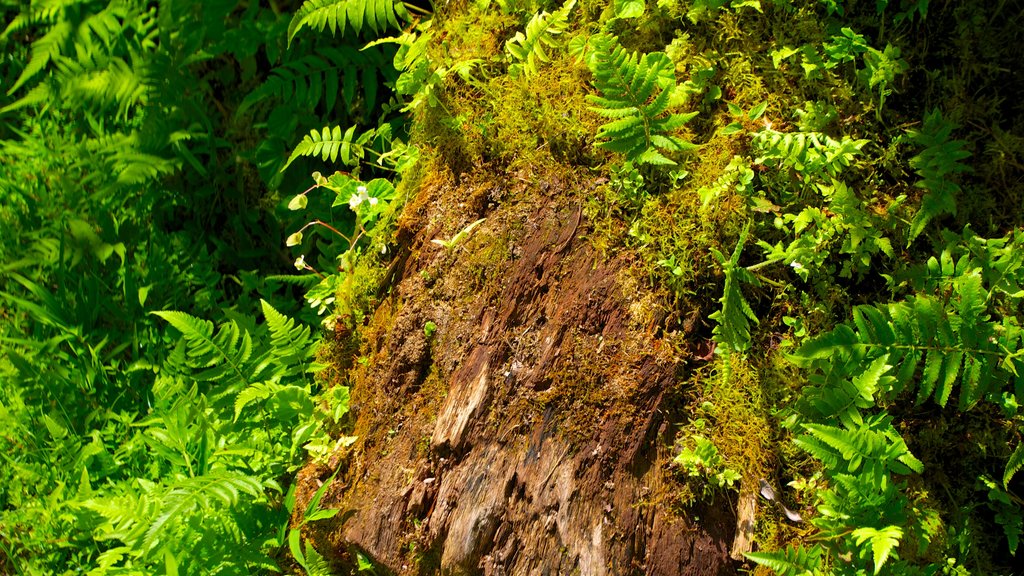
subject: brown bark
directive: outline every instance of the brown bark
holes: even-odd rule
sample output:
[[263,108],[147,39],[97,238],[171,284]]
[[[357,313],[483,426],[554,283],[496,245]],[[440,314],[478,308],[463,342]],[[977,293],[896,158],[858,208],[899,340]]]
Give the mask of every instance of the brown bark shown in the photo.
[[[728,555],[736,525],[732,505],[720,498],[716,506],[690,512],[674,506],[671,461],[674,425],[684,419],[677,407],[685,381],[678,353],[657,327],[656,299],[632,278],[628,251],[609,258],[598,253],[586,237],[591,230],[582,208],[589,185],[566,175],[521,173],[457,183],[435,177],[423,183],[406,209],[399,236],[404,251],[392,292],[361,332],[363,362],[354,363],[353,408],[359,442],[331,465],[343,467],[323,504],[344,510],[334,521],[314,525],[309,533],[318,549],[341,558],[355,547],[392,572],[407,574],[733,574],[736,567]],[[488,219],[466,242],[448,251],[429,240],[449,236],[480,216]],[[332,470],[309,465],[300,475],[300,504]],[[422,329],[428,319],[439,327],[431,342]]]

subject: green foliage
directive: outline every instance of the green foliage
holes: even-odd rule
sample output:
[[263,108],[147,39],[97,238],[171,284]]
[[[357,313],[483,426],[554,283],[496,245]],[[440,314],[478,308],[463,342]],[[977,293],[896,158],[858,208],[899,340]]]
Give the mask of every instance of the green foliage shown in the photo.
[[833,273],[835,256],[840,254],[841,266],[838,272],[839,276],[848,278],[870,269],[873,257],[880,253],[891,258],[896,257],[891,241],[887,234],[888,222],[868,211],[863,202],[845,183],[834,180],[830,183],[818,183],[815,187],[822,198],[828,200],[827,206],[807,206],[795,213],[787,212],[776,219],[775,226],[793,238],[787,243],[780,241],[773,245],[763,241],[759,241],[768,262],[782,262],[790,266],[799,277],[806,281],[815,273],[824,272]]
[[551,59],[546,51],[560,46],[559,37],[566,29],[569,14],[575,5],[576,0],[568,0],[562,8],[553,13],[549,13],[545,11],[535,14],[527,25],[525,32],[517,32],[513,38],[506,42],[506,50],[516,60],[526,76],[536,74],[539,63],[550,63]]
[[912,241],[922,232],[929,221],[944,214],[956,214],[956,198],[961,190],[960,185],[949,179],[956,174],[967,171],[968,167],[960,162],[972,155],[965,148],[966,142],[959,140],[950,140],[951,133],[956,128],[954,124],[944,119],[940,110],[934,109],[925,118],[921,130],[909,130],[907,136],[910,141],[923,149],[919,154],[910,159],[909,163],[921,178],[915,185],[925,191],[920,207],[911,224],[908,242]]
[[295,159],[304,156],[320,156],[322,160],[334,162],[340,157],[344,165],[358,166],[364,155],[365,146],[374,136],[374,130],[366,131],[356,137],[355,133],[356,127],[352,126],[343,132],[340,126],[329,127],[325,126],[320,130],[313,130],[296,146],[282,170],[286,169]]
[[718,322],[712,334],[724,353],[745,352],[750,346],[750,322],[758,322],[757,318],[742,293],[741,284],[759,285],[758,280],[750,271],[739,265],[739,260],[749,232],[749,222],[741,233],[731,257],[727,259],[718,250],[713,250],[713,254],[722,266],[725,279],[725,284],[720,302],[721,308],[708,317]]
[[594,85],[603,95],[587,97],[595,106],[590,108],[602,116],[616,119],[603,125],[597,135],[599,147],[624,154],[628,160],[641,164],[676,164],[660,151],[665,150],[680,152],[695,149],[694,145],[671,134],[695,116],[696,112],[685,114],[668,114],[670,98],[676,87],[673,63],[664,53],[658,52],[642,55],[627,52],[612,35],[604,35],[594,39],[594,58],[588,64],[594,76]]
[[373,49],[359,50],[351,46],[330,47],[321,45],[316,52],[287,61],[274,69],[266,80],[242,100],[236,111],[237,116],[264,101],[275,104],[286,103],[311,110],[322,104],[326,112],[334,112],[337,105],[342,105],[344,110],[353,110],[358,103],[368,110],[373,110],[377,103],[379,84],[376,76],[382,72],[386,73],[387,59],[382,51]]
[[724,466],[724,462],[715,444],[702,435],[695,435],[690,438],[693,442],[693,448],[683,447],[673,461],[690,477],[703,479],[711,486],[719,489],[732,487],[740,478],[739,473]]
[[[0,134],[0,346],[0,426],[17,434],[0,436],[8,470],[0,473],[0,526],[3,548],[0,572],[47,573],[253,573],[277,570],[287,518],[280,504],[282,488],[306,457],[306,446],[327,445],[323,421],[345,417],[348,396],[328,394],[329,414],[319,410],[311,374],[316,340],[310,330],[279,312],[298,308],[279,293],[282,262],[275,258],[281,228],[267,186],[286,159],[281,143],[322,123],[313,107],[362,117],[386,99],[388,50],[360,52],[349,47],[322,46],[315,57],[301,44],[285,53],[288,16],[251,2],[104,2],[87,0],[0,6],[8,25],[1,37],[0,74],[9,90],[0,104],[4,121]],[[238,78],[270,78],[255,90]],[[172,338],[161,318],[182,329],[183,336]],[[265,160],[272,170],[264,183],[256,166]],[[268,321],[259,325],[253,316],[261,310]],[[223,319],[219,327],[201,317]]]
[[396,0],[306,0],[296,12],[288,26],[287,34],[289,44],[305,26],[321,33],[329,27],[332,34],[345,34],[347,29],[351,29],[358,35],[364,27],[376,33],[382,32],[389,28],[400,28],[399,20],[408,20],[409,16],[404,3]]
[[781,133],[768,128],[753,134],[753,143],[760,153],[756,160],[757,164],[765,164],[775,167],[783,166],[794,170],[806,178],[821,175],[838,176],[854,159],[868,141],[863,139],[855,140],[844,135],[839,141],[824,134],[811,132]]
[[821,568],[821,549],[817,547],[806,548],[792,545],[783,550],[772,552],[746,552],[745,556],[756,563],[767,567],[781,576],[802,576],[806,574],[816,574]]

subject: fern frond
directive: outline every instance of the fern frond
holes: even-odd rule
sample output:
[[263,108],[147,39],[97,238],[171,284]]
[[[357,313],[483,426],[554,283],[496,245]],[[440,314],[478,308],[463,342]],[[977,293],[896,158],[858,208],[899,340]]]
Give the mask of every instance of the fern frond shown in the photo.
[[911,223],[908,242],[912,242],[923,230],[929,221],[944,214],[956,215],[956,197],[960,190],[960,186],[950,179],[955,174],[968,171],[970,167],[959,162],[972,154],[965,149],[967,143],[962,140],[950,140],[950,136],[956,125],[944,119],[940,110],[935,109],[925,117],[921,130],[910,130],[907,135],[913,143],[924,148],[919,154],[910,159],[910,164],[922,179],[914,185],[926,191],[919,210]]
[[380,50],[360,50],[347,46],[334,47],[318,47],[315,53],[289,61],[274,69],[267,80],[243,99],[236,112],[237,117],[256,104],[269,100],[286,101],[311,110],[323,102],[326,112],[332,112],[339,101],[350,111],[357,102],[357,89],[362,86],[363,105],[368,111],[376,105],[377,82],[373,77],[389,64]]
[[188,357],[192,365],[206,370],[193,376],[198,381],[216,381],[231,373],[238,382],[249,384],[249,378],[244,365],[253,352],[252,336],[243,330],[234,322],[223,323],[214,333],[214,326],[212,322],[194,317],[182,312],[172,311],[161,311],[151,313],[159,316],[181,332],[187,345]]
[[902,529],[897,526],[887,526],[881,529],[870,527],[862,527],[853,531],[852,535],[858,545],[862,545],[870,540],[874,565],[874,573],[878,574],[890,556],[896,557],[896,550],[903,535]]
[[708,316],[717,322],[713,332],[714,340],[729,352],[744,352],[750,347],[750,322],[758,323],[757,317],[742,294],[741,284],[745,283],[759,286],[759,282],[753,274],[738,264],[749,230],[749,221],[741,233],[730,260],[726,260],[719,251],[713,252],[723,266],[725,285],[720,301],[721,309]]
[[670,59],[662,52],[640,55],[626,51],[613,36],[604,35],[594,40],[594,56],[589,65],[594,77],[594,83],[602,96],[588,95],[588,100],[595,105],[590,110],[614,120],[601,126],[597,137],[602,140],[596,144],[601,148],[624,154],[628,160],[640,163],[671,165],[676,163],[664,156],[660,150],[684,151],[694,149],[694,145],[671,134],[695,116],[696,112],[685,114],[667,114],[670,98],[675,89],[674,67]]
[[237,421],[241,413],[247,405],[251,403],[268,399],[284,387],[272,382],[262,382],[250,385],[241,391],[236,397],[234,405],[234,421]]
[[321,131],[313,130],[298,144],[281,170],[282,172],[296,159],[303,156],[319,156],[325,161],[329,158],[333,163],[340,156],[345,165],[356,166],[363,157],[365,147],[371,140],[376,132],[372,128],[356,137],[355,132],[356,126],[351,126],[343,134],[339,125],[332,128],[324,126]]
[[[205,475],[185,479],[173,485],[162,500],[160,511],[147,528],[142,543],[142,548],[149,552],[168,536],[168,526],[181,523],[195,512],[207,513],[218,507],[230,508],[239,502],[241,494],[246,494],[255,498],[261,496],[264,490],[264,484],[259,480],[243,473],[231,471],[214,471]],[[217,515],[222,521],[231,522],[229,515]]]
[[547,63],[551,61],[546,49],[560,46],[559,36],[564,32],[568,23],[568,16],[575,4],[576,0],[568,0],[561,9],[553,13],[549,13],[545,11],[535,14],[527,26],[525,35],[521,32],[517,32],[515,36],[506,43],[506,51],[521,63],[522,69],[528,76],[536,73],[540,62]]
[[50,61],[60,55],[63,45],[67,43],[71,37],[73,31],[72,22],[65,20],[60,20],[47,33],[32,44],[30,60],[18,78],[8,90],[6,94],[11,95],[45,68]]
[[312,334],[309,327],[299,324],[293,319],[279,312],[268,303],[261,299],[261,305],[271,337],[272,354],[281,362],[290,364],[315,355],[317,346],[312,342]]
[[137,70],[120,57],[93,60],[88,58],[75,61],[62,58],[58,63],[62,96],[67,101],[78,101],[95,104],[100,111],[115,107],[120,117],[127,119],[129,110],[146,103],[150,88],[145,70]]
[[288,40],[289,44],[303,27],[309,27],[321,33],[325,28],[330,28],[332,35],[339,34],[344,35],[349,27],[358,35],[364,26],[378,33],[390,28],[397,29],[401,26],[399,21],[409,21],[409,15],[403,2],[395,0],[306,0],[290,21],[288,29]]
[[[960,383],[959,407],[966,411],[993,390],[1003,386],[1024,368],[1022,360],[1007,350],[1015,350],[1020,337],[1019,331],[997,329],[984,313],[985,290],[978,280],[976,271],[954,282],[953,290],[957,297],[951,306],[944,306],[940,300],[924,295],[880,307],[859,306],[855,309],[853,327],[842,325],[802,346],[792,358],[797,362],[817,364],[834,381],[859,374],[880,357],[887,356],[889,364],[901,367],[883,393],[883,397],[916,384],[918,403],[932,398],[942,407],[948,402],[955,384]],[[918,381],[913,381],[923,357],[924,363]]]
[[781,576],[801,576],[817,574],[821,566],[821,548],[817,545],[807,548],[790,545],[785,550],[773,552],[750,552],[743,554],[749,559],[760,565],[765,566]]
[[1004,488],[1008,489],[1008,485],[1016,473],[1022,468],[1024,468],[1024,442],[1020,442],[1011,455],[1006,464],[1002,480]]
[[804,176],[821,176],[823,171],[834,178],[846,167],[851,164],[855,156],[859,155],[868,141],[863,139],[856,140],[844,135],[839,141],[818,132],[806,132],[784,133],[768,129],[753,134],[753,143],[762,153],[754,160],[760,164],[772,162],[792,168]]

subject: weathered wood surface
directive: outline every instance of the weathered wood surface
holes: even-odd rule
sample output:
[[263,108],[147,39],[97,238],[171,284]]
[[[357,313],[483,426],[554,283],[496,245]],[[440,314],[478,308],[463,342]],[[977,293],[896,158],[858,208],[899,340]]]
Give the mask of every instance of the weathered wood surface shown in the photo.
[[[401,237],[407,251],[394,291],[362,333],[365,365],[354,364],[353,407],[359,441],[348,454],[339,454],[330,467],[344,467],[323,502],[344,512],[306,531],[319,550],[341,561],[355,548],[395,573],[516,575],[581,574],[719,575],[736,573],[729,552],[737,522],[730,503],[721,501],[716,509],[699,510],[699,521],[683,517],[666,485],[675,424],[683,417],[666,405],[680,390],[680,363],[659,340],[642,290],[626,281],[629,254],[604,258],[583,238],[589,228],[578,202],[559,206],[548,198],[582,197],[580,184],[527,176],[503,184],[443,182],[425,185],[407,208]],[[450,251],[429,242],[482,216],[488,219],[467,242]],[[300,502],[333,470],[309,465],[300,475]],[[439,326],[432,344],[422,327],[428,319]],[[465,198],[462,206],[452,206],[451,198]]]

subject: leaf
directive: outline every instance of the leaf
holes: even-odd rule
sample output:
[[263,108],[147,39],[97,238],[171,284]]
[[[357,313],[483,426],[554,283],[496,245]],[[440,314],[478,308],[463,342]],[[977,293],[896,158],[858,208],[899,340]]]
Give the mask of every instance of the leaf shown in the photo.
[[[294,197],[288,204],[288,209],[294,211],[305,209],[307,207],[308,199],[305,194],[299,194]],[[294,244],[287,244],[291,246],[295,245],[302,242],[300,238],[299,241]],[[292,239],[289,237],[289,241]]]
[[[741,283],[748,283],[756,286],[760,285],[754,276],[739,266],[738,262],[751,225],[748,221],[741,233],[731,258],[723,264],[725,283],[722,297],[720,298],[721,308],[708,317],[718,322],[713,331],[714,340],[729,351],[744,352],[750,347],[750,322],[758,323],[757,317],[743,296],[741,288]],[[725,258],[718,254],[720,260]]]
[[409,19],[409,15],[403,3],[395,0],[306,0],[293,16],[288,27],[288,41],[290,45],[294,38],[305,26],[320,32],[330,27],[332,35],[339,34],[344,35],[349,28],[357,34],[365,27],[376,33],[382,32],[388,28],[400,29],[399,20],[405,21]]
[[552,14],[543,11],[533,16],[526,28],[525,35],[521,32],[517,32],[513,38],[506,42],[506,50],[514,59],[522,63],[522,69],[527,76],[535,74],[540,62],[549,63],[551,59],[546,50],[560,46],[559,36],[566,30],[569,13],[575,5],[576,0],[568,0],[561,9]]
[[668,114],[670,97],[675,90],[674,64],[664,53],[658,52],[640,56],[635,53],[628,53],[611,35],[597,35],[594,40],[594,58],[588,64],[594,76],[594,83],[602,96],[589,95],[588,99],[593,105],[590,110],[614,120],[601,126],[597,136],[599,147],[626,155],[627,160],[639,163],[674,165],[674,161],[664,156],[661,150],[687,151],[697,147],[673,135],[673,131],[681,127],[695,116],[696,112],[685,114]]
[[874,574],[878,574],[889,557],[898,546],[899,541],[903,534],[902,529],[897,526],[888,526],[880,530],[869,527],[864,527],[854,530],[852,534],[856,542],[860,545],[870,540],[874,563]]
[[806,548],[798,546],[790,545],[784,550],[775,552],[747,552],[743,555],[756,563],[767,567],[781,576],[801,576],[818,572],[821,564],[821,548],[817,545]]
[[472,232],[475,228],[484,222],[487,218],[483,218],[469,224],[448,240],[436,239],[432,239],[431,242],[441,246],[446,249],[452,249],[466,239]]
[[1011,455],[1006,464],[1002,480],[1004,489],[1008,489],[1008,485],[1014,476],[1024,465],[1024,442],[1020,442]]

